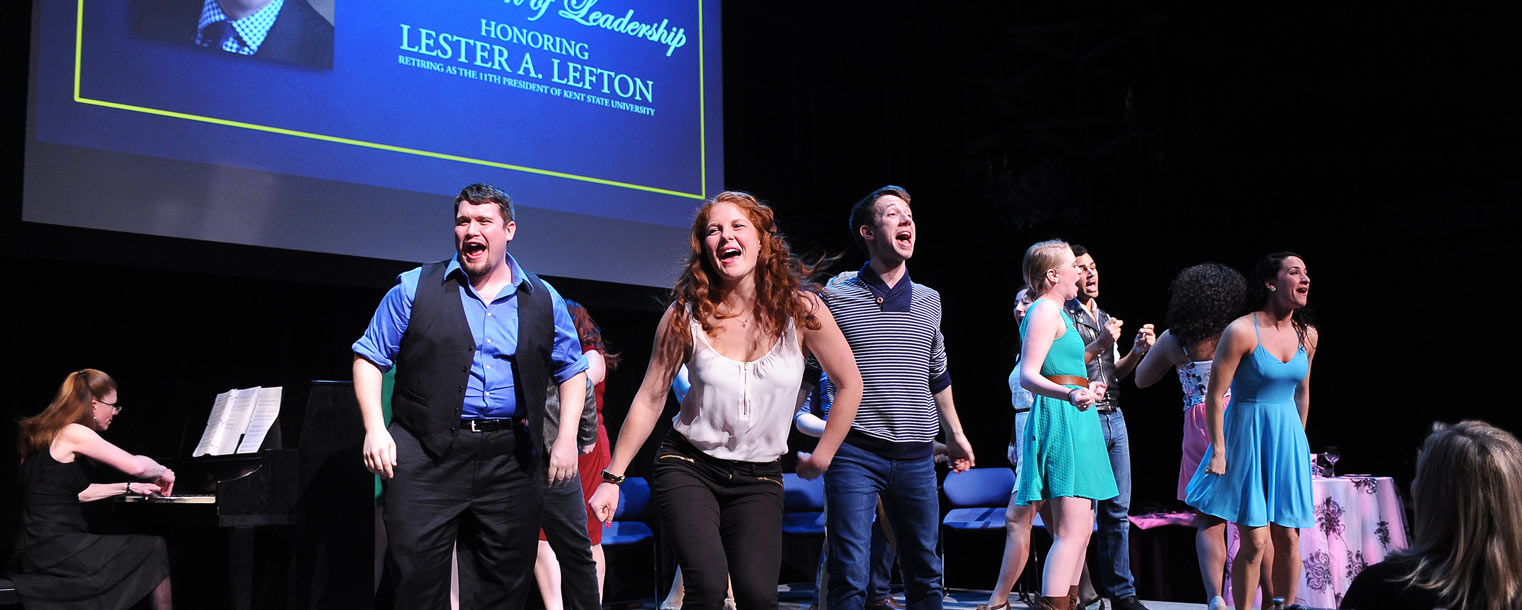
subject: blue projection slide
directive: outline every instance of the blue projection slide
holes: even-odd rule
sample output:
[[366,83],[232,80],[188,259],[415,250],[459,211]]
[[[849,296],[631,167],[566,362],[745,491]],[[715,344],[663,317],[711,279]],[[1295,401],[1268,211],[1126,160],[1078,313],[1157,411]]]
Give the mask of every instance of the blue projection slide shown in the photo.
[[[717,110],[718,4],[696,0],[335,0],[332,10],[331,64],[247,57],[196,47],[195,7],[187,25],[177,25],[185,0],[37,2],[33,96],[33,138],[38,142],[422,193],[450,193],[487,175],[526,206],[671,227],[687,227],[696,204],[722,186],[720,117]],[[157,31],[184,32],[180,41],[150,31]]]

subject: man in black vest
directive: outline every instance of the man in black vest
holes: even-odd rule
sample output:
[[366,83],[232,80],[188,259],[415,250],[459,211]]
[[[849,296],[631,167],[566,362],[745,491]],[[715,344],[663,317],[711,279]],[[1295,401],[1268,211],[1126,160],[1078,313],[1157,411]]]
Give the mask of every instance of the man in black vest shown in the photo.
[[1143,325],[1136,335],[1130,352],[1123,358],[1119,356],[1117,344],[1124,323],[1097,306],[1099,290],[1097,265],[1089,251],[1081,245],[1072,244],[1079,272],[1079,295],[1064,306],[1084,342],[1088,379],[1106,382],[1107,388],[1104,397],[1093,405],[1098,412],[1109,458],[1119,494],[1114,498],[1097,502],[1096,552],[1089,556],[1091,566],[1099,584],[1099,594],[1111,599],[1111,610],[1147,610],[1136,598],[1134,579],[1129,562],[1129,510],[1131,494],[1131,475],[1128,433],[1120,406],[1120,381],[1130,375],[1155,340],[1152,323]]
[[[550,378],[560,385],[560,421],[577,421],[583,404],[587,363],[581,352],[575,327],[559,294],[535,275],[525,272],[505,250],[516,230],[511,199],[493,186],[477,184],[464,188],[455,201],[455,258],[407,271],[383,299],[363,337],[354,344],[354,385],[366,431],[363,455],[367,468],[386,479],[384,515],[397,608],[448,608],[451,550],[468,554],[478,581],[462,583],[462,608],[522,608],[535,555],[541,515],[541,485],[573,484],[577,471],[576,426],[561,426],[554,439],[543,438],[544,404]],[[397,367],[392,426],[384,425],[381,404],[381,374],[392,366]]]

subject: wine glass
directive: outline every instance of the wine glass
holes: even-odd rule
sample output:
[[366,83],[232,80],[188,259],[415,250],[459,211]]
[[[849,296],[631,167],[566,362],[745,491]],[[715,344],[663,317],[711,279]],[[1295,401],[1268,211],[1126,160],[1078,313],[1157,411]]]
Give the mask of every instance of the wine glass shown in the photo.
[[1335,466],[1340,457],[1339,447],[1335,446],[1327,446],[1322,454],[1328,465],[1326,477],[1335,477]]

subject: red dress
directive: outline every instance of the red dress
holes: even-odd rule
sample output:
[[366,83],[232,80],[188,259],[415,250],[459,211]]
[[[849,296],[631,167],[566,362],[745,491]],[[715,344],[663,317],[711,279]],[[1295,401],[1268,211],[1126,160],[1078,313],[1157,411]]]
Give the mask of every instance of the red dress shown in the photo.
[[[605,386],[605,381],[594,385],[595,401],[597,412],[597,441],[593,451],[579,456],[579,473],[585,499],[589,499],[601,482],[601,474],[611,462],[610,440],[603,419],[603,406]],[[593,545],[600,545],[602,540],[603,525],[588,506],[588,533]]]

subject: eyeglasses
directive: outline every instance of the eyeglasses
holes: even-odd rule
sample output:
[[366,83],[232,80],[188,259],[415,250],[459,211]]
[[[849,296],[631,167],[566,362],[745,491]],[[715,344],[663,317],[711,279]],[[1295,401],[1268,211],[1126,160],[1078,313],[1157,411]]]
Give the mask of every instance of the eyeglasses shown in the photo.
[[92,402],[102,404],[107,406],[112,409],[113,414],[119,414],[123,410],[123,406],[119,405],[119,401],[116,403],[109,403],[96,399],[92,399]]

